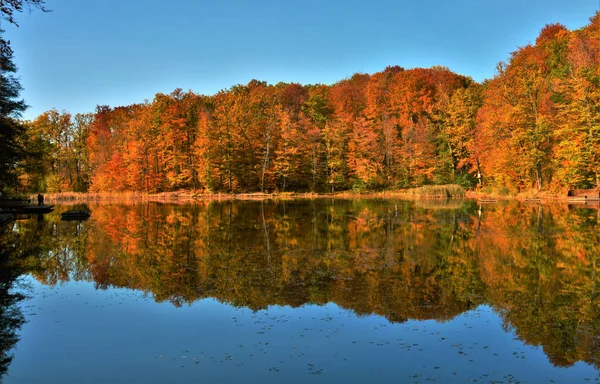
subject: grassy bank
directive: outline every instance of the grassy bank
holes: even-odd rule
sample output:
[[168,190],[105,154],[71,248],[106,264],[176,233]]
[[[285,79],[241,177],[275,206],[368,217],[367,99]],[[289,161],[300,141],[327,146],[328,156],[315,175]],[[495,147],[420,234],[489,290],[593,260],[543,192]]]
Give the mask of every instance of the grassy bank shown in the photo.
[[[462,198],[466,196],[465,190],[457,185],[442,185],[440,186],[425,186],[411,189],[365,192],[343,191],[334,194],[328,193],[297,193],[293,192],[277,193],[253,193],[223,194],[197,193],[187,190],[183,190],[153,194],[137,192],[99,193],[78,193],[72,192],[50,193],[44,195],[46,202],[78,202],[111,201],[145,200],[150,201],[171,201],[176,200],[180,201],[202,199],[219,199],[258,200],[274,198],[279,199],[314,198],[329,198],[333,197],[344,198],[414,198],[419,199]],[[31,195],[32,200],[36,200],[36,195]]]
[[399,192],[408,196],[418,198],[462,198],[466,196],[466,192],[461,186],[453,184],[443,185],[425,186],[417,188],[405,190]]

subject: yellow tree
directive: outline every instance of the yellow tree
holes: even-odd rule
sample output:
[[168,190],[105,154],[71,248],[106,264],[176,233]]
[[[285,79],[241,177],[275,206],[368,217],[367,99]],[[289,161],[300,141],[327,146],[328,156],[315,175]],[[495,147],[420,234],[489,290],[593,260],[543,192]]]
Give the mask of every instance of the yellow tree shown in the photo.
[[388,186],[393,185],[394,171],[399,156],[398,151],[400,145],[397,127],[398,113],[392,109],[392,99],[391,84],[396,74],[405,70],[401,67],[395,66],[393,67],[388,67],[382,72],[373,74],[365,88],[366,102],[366,107],[364,111],[364,115],[368,122],[372,126],[378,137],[379,147],[379,158],[383,164],[381,172],[383,177],[382,184]]
[[495,183],[516,190],[535,186],[540,191],[553,174],[551,158],[556,117],[554,81],[564,74],[564,48],[567,43],[565,36],[568,31],[561,25],[548,25],[541,31],[535,46],[527,45],[513,53],[508,64],[499,64],[498,73],[489,83],[484,94],[484,100],[479,118],[480,130],[478,140],[482,148],[480,159],[483,173],[493,179]]
[[477,176],[481,172],[479,159],[476,130],[476,117],[482,103],[482,92],[483,88],[480,84],[472,83],[466,88],[460,88],[455,91],[451,97],[447,110],[447,117],[444,128],[444,133],[447,138],[450,152],[452,157],[453,167],[455,173],[455,182],[465,187],[471,186],[476,182]]
[[568,48],[568,73],[558,84],[558,90],[561,94],[559,120],[559,126],[556,132],[556,138],[558,144],[555,150],[555,157],[557,164],[557,184],[571,188],[575,187],[586,188],[592,186],[600,187],[600,13],[597,12],[595,16],[591,18],[591,23],[581,30],[571,33]]
[[351,173],[357,180],[359,186],[363,186],[369,188],[375,187],[381,184],[380,177],[384,162],[384,156],[381,152],[381,148],[378,135],[371,124],[369,124],[365,118],[358,118],[353,122],[348,144],[348,166]]

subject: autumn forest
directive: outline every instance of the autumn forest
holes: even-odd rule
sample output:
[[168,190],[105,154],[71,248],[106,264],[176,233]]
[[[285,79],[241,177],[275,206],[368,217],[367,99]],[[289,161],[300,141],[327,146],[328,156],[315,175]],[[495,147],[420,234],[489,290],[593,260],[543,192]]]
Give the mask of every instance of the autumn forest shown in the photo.
[[130,191],[154,193],[184,189],[199,193],[278,192],[296,191],[319,192],[386,190],[438,184],[458,184],[466,188],[508,194],[530,190],[562,192],[570,188],[592,188],[600,185],[600,13],[596,13],[585,28],[571,31],[556,23],[543,28],[534,44],[519,47],[506,62],[498,64],[496,77],[480,83],[442,67],[405,69],[395,65],[373,74],[357,74],[331,85],[270,84],[255,80],[206,96],[179,89],[140,104],[116,107],[98,106],[93,113],[75,115],[50,109],[32,121],[17,121],[24,127],[17,141],[28,153],[11,170],[10,184],[22,192],[107,192]]

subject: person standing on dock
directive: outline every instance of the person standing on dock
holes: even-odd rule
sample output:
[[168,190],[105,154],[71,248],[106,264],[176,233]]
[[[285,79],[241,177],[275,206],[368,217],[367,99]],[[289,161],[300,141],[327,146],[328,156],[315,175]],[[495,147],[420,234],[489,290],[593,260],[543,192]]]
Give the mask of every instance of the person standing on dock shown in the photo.
[[38,206],[43,206],[44,200],[44,196],[42,194],[38,194],[37,198],[38,202]]

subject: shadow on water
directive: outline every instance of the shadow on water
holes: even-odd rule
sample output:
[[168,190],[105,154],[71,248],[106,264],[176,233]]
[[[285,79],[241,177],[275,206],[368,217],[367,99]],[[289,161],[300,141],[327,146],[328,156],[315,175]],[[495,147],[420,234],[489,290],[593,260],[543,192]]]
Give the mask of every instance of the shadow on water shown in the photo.
[[258,310],[274,305],[297,307],[307,304],[334,303],[359,315],[379,314],[392,322],[435,319],[444,322],[480,305],[488,305],[503,318],[505,330],[512,330],[527,344],[540,345],[555,366],[569,366],[581,360],[599,369],[600,343],[600,244],[598,208],[555,206],[511,202],[480,206],[473,201],[453,202],[448,206],[405,201],[353,200],[300,200],[296,201],[235,202],[200,202],[181,205],[150,203],[92,205],[93,217],[87,222],[60,222],[60,213],[69,207],[60,207],[41,221],[23,221],[3,233],[1,291],[3,303],[1,317],[2,373],[10,363],[10,352],[24,319],[16,304],[23,297],[10,291],[20,273],[30,273],[41,283],[51,285],[72,280],[93,282],[98,289],[117,287],[136,289],[151,294],[156,302],[168,301],[177,307],[210,297],[231,305]]
[[20,339],[19,334],[19,330],[25,322],[25,317],[19,305],[26,297],[23,293],[23,288],[19,283],[19,278],[25,271],[20,267],[19,263],[14,262],[19,253],[28,253],[26,251],[14,246],[20,243],[18,234],[12,232],[12,225],[0,229],[0,238],[0,382],[2,381],[2,377],[6,374],[14,356],[12,351],[14,347]]
[[[19,340],[18,332],[25,321],[23,314],[17,304],[24,298],[22,294],[12,292],[18,275],[8,268],[4,266],[0,266],[0,378],[6,373],[13,358],[11,351]],[[0,252],[0,257],[6,257],[6,253]]]

